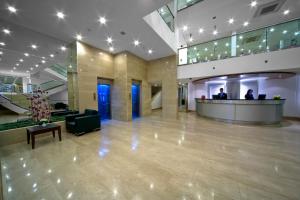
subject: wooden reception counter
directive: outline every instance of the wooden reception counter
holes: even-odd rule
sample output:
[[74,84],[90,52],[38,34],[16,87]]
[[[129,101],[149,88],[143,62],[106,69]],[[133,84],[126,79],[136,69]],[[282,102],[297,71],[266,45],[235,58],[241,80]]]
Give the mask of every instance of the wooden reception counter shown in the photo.
[[258,124],[271,124],[280,123],[282,119],[283,113],[283,106],[285,101],[284,99],[278,100],[218,100],[214,100],[210,99],[202,100],[196,97],[196,111],[199,116],[206,117],[218,120],[229,122],[245,123]]

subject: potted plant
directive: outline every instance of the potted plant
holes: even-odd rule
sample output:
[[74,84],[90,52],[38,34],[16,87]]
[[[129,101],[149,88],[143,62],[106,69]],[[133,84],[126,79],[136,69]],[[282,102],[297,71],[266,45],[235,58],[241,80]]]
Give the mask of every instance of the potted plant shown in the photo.
[[280,100],[281,99],[280,95],[277,95],[273,97],[273,100]]

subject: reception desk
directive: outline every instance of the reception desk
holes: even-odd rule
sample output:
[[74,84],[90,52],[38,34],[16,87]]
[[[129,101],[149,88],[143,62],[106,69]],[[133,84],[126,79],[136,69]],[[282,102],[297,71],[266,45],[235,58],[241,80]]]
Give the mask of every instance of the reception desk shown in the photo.
[[217,120],[236,123],[266,124],[273,124],[278,123],[282,120],[283,112],[283,106],[285,101],[284,99],[280,100],[214,100],[210,99],[202,100],[196,97],[196,111],[199,116],[211,118]]

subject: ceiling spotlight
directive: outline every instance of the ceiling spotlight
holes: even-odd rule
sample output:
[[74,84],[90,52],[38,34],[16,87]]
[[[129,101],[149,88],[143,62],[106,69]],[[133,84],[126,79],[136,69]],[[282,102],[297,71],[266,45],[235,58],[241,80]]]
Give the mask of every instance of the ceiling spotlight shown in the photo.
[[24,53],[24,54],[27,58],[29,55],[28,53]]
[[246,20],[243,24],[244,27],[248,26],[249,24],[248,20],[247,22]]
[[81,34],[77,34],[76,37],[77,40],[80,41],[82,40],[82,35]]
[[252,6],[250,7],[255,7],[257,5],[257,1],[252,1],[250,5]]
[[40,61],[44,64],[46,61],[44,60]]
[[16,67],[13,67],[13,70],[16,70]]
[[59,48],[63,51],[66,51],[66,47],[65,46],[61,46],[61,48]]
[[214,42],[214,45],[217,46],[218,44],[218,42]]
[[135,40],[134,43],[135,46],[137,46],[141,43],[137,40]]
[[270,32],[274,32],[274,30],[276,29],[272,28],[271,27]]
[[9,5],[7,8],[7,9],[10,13],[14,13],[14,15],[17,11],[18,10],[14,7]]
[[32,71],[33,69],[31,66],[30,70]]
[[233,24],[234,23],[234,19],[232,18],[231,18],[228,20],[229,24]]
[[3,53],[4,52],[0,51],[0,55],[3,55]]
[[35,66],[36,68],[40,66],[38,65],[37,63]]
[[8,35],[12,32],[8,29],[4,28],[3,31],[4,34]]
[[188,26],[184,25],[183,27],[183,31],[187,31],[188,30]]
[[28,69],[26,72],[27,73],[29,73]]
[[228,47],[229,45],[229,43],[226,43],[225,46]]
[[285,34],[289,31],[285,30],[281,33]]
[[217,29],[216,31],[215,29],[213,32],[213,35],[217,35],[218,33]]
[[192,36],[189,38],[189,42],[193,42],[193,38]]
[[32,49],[37,49],[37,45],[33,44],[31,46]]
[[105,17],[100,17],[98,21],[101,22],[99,23],[105,25],[107,20],[106,19]]
[[53,58],[54,56],[54,54],[50,54],[50,57]]
[[290,13],[290,9],[289,11],[288,9],[283,12],[284,15],[288,15]]
[[0,42],[0,46],[5,46],[6,44],[4,42]]
[[60,19],[64,19],[65,18],[65,14],[63,12],[59,11],[56,13],[56,16]]
[[109,51],[112,52],[114,51],[114,47],[109,47]]
[[199,33],[203,33],[204,31],[203,27],[202,29],[201,27],[199,30]]
[[113,41],[114,40],[110,37],[107,37],[107,40],[105,40],[109,43],[112,43]]
[[25,60],[21,59],[18,61],[22,62]]
[[149,49],[148,52],[150,54],[154,53],[153,52],[152,49]]

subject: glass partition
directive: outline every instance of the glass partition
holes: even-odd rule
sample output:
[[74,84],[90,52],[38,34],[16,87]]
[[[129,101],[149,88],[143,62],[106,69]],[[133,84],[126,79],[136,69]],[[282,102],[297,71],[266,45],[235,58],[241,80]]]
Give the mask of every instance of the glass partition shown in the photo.
[[175,29],[174,26],[174,17],[168,5],[166,5],[162,7],[163,8],[158,9],[158,12],[162,18],[168,26],[173,33]]
[[299,47],[300,45],[300,20],[299,19],[292,21],[268,27],[256,30],[238,34],[208,42],[199,44],[184,48],[178,49],[178,65],[192,64],[194,63],[205,62],[222,59],[225,59],[238,56],[242,56],[267,52],[271,51],[275,51],[288,48]]
[[177,0],[177,9],[178,11],[190,6],[191,6],[199,2],[204,1],[202,0]]

